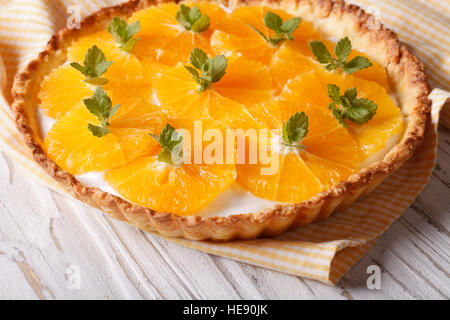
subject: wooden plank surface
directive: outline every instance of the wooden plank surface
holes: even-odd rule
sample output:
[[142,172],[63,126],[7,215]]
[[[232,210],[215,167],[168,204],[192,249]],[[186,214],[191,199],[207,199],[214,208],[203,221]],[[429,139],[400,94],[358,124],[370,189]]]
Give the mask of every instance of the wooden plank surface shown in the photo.
[[[450,239],[449,235],[450,223],[450,130],[441,127],[437,165],[429,185],[402,217],[390,228],[372,249],[335,287],[209,255],[168,242],[160,238],[145,233],[123,223],[112,220],[77,202],[60,195],[43,187],[29,177],[2,152],[0,158],[0,299],[78,299],[82,298],[93,299],[384,299],[450,299],[449,258]],[[378,265],[381,269],[381,289],[369,290],[366,284],[369,265]],[[70,288],[71,268],[80,268],[80,288]]]

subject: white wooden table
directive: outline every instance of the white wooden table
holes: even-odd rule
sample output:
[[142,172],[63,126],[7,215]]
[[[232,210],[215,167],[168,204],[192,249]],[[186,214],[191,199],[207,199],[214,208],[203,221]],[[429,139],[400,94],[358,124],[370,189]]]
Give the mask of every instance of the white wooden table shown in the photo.
[[[402,217],[386,233],[370,252],[333,288],[318,282],[255,267],[188,249],[140,231],[126,224],[112,220],[77,202],[47,189],[27,176],[21,167],[13,163],[4,153],[0,153],[0,299],[81,299],[334,299],[449,299],[450,295],[450,236],[450,130],[441,127],[440,131],[438,161],[429,185]],[[366,285],[368,265],[381,266],[381,290],[369,290]]]

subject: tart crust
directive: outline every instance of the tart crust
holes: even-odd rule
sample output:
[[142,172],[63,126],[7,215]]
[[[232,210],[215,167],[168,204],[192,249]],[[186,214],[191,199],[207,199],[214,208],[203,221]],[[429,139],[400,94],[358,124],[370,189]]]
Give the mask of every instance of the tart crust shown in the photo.
[[431,103],[427,97],[430,91],[425,74],[425,67],[405,46],[400,44],[396,34],[375,21],[373,17],[357,6],[346,4],[342,1],[320,0],[234,0],[227,1],[213,0],[208,1],[224,4],[233,8],[250,4],[282,9],[294,15],[299,15],[327,36],[338,38],[345,35],[349,37],[355,49],[363,49],[374,60],[385,66],[391,80],[391,86],[397,94],[397,102],[401,108],[406,120],[406,128],[402,139],[380,160],[363,169],[346,180],[306,201],[296,204],[280,204],[262,212],[219,217],[179,216],[169,213],[161,213],[132,203],[96,188],[85,186],[69,173],[48,158],[41,147],[42,140],[40,136],[37,109],[39,102],[37,96],[42,78],[66,60],[67,49],[73,41],[87,32],[105,29],[114,16],[128,17],[136,11],[162,2],[155,0],[134,0],[117,6],[105,8],[82,20],[80,29],[63,29],[53,36],[49,42],[47,48],[20,73],[16,76],[12,90],[13,102],[12,107],[18,129],[21,133],[26,144],[30,148],[35,161],[76,198],[106,213],[112,217],[126,222],[148,232],[155,232],[167,237],[180,237],[197,240],[229,241],[235,239],[251,239],[262,236],[273,236],[281,233],[287,229],[306,225],[329,218],[334,211],[343,209],[351,205],[356,199],[369,193],[379,184],[411,157],[423,140]]

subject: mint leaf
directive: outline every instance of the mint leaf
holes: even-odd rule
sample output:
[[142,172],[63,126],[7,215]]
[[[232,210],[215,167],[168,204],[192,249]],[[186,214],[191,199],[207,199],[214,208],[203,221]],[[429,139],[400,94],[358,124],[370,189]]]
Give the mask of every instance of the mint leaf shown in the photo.
[[175,17],[178,22],[187,30],[199,33],[203,32],[207,30],[210,24],[210,19],[207,14],[202,14],[200,10],[197,6],[190,8],[184,4],[180,4],[179,9]]
[[[220,81],[226,72],[227,64],[227,60],[225,56],[221,55],[217,56],[213,58],[208,58],[207,56],[201,49],[195,48],[190,55],[190,62],[195,68],[188,66],[184,66],[191,74],[196,82],[200,85],[199,90],[201,92],[205,91],[213,83]],[[202,74],[200,76],[199,70]]]
[[372,66],[372,64],[369,59],[366,58],[361,56],[357,56],[348,62],[344,64],[342,68],[346,73],[350,74],[355,72],[359,70],[365,69],[371,66]]
[[284,22],[280,28],[281,31],[286,34],[289,39],[292,40],[293,40],[292,33],[297,29],[301,22],[301,18],[299,17],[294,17]]
[[350,88],[346,90],[343,96],[340,96],[340,88],[333,84],[328,84],[328,95],[333,102],[330,103],[328,107],[332,112],[333,115],[343,127],[348,127],[344,120],[349,119],[353,122],[360,124],[366,123],[373,118],[377,110],[377,105],[372,101],[366,98],[357,98],[357,88]]
[[337,86],[333,84],[328,84],[327,89],[328,87],[328,95],[335,103],[339,104],[341,103],[340,92],[340,88]]
[[267,12],[264,17],[264,22],[265,26],[275,31],[276,31],[280,30],[281,26],[282,26],[283,22],[282,18],[276,14],[271,12]]
[[203,32],[207,30],[210,24],[210,19],[206,14],[204,15],[203,15],[192,24],[191,31],[199,33]]
[[323,43],[318,41],[310,42],[310,48],[312,52],[316,58],[320,63],[325,65],[325,70],[332,71],[341,68],[345,73],[350,74],[356,71],[364,69],[373,66],[369,59],[361,56],[358,56],[347,62],[346,61],[351,52],[352,48],[351,42],[348,37],[344,38],[339,40],[334,49],[334,52],[337,58],[333,58],[331,54]]
[[107,30],[113,37],[115,41],[119,44],[122,51],[130,52],[133,48],[136,43],[140,38],[133,38],[133,36],[137,34],[140,30],[140,23],[141,22],[137,21],[129,25],[122,19],[118,17],[114,17]]
[[308,124],[309,126],[308,116],[303,112],[298,112],[291,116],[287,122],[283,124],[282,136],[283,142],[286,146],[303,148],[305,147],[301,144],[301,140],[307,135],[308,131]]
[[350,103],[354,102],[357,96],[357,89],[355,88],[350,88],[345,91],[344,95]]
[[264,17],[264,23],[266,27],[276,32],[273,36],[267,36],[262,32],[253,26],[249,24],[248,25],[254,30],[267,42],[272,46],[276,46],[280,43],[286,40],[294,40],[292,35],[298,27],[301,21],[301,17],[295,17],[290,19],[283,22],[282,18],[276,14],[272,12],[267,12]]
[[195,48],[194,48],[190,55],[190,61],[195,68],[199,69],[203,68],[202,67],[208,59],[208,57],[201,49]]
[[110,125],[109,121],[121,105],[117,105],[112,108],[112,103],[110,99],[101,87],[97,87],[92,97],[83,100],[85,105],[91,114],[92,114],[100,121],[100,126],[88,124],[88,129],[92,132],[94,136],[101,137],[109,133],[108,126]]
[[88,129],[91,131],[94,136],[99,137],[99,138],[104,136],[109,133],[110,133],[109,129],[104,127],[93,125],[89,123],[88,125]]
[[314,41],[309,43],[310,48],[312,52],[318,61],[322,64],[328,64],[332,62],[332,58],[331,54],[323,43],[318,41]]
[[177,165],[181,165],[182,161],[183,154],[182,150],[183,144],[183,134],[180,132],[175,130],[170,124],[166,124],[166,126],[162,130],[159,136],[152,133],[149,134],[160,144],[162,150],[158,156],[158,161],[165,162],[171,164]]
[[345,62],[347,59],[350,53],[351,53],[352,47],[351,43],[348,37],[342,38],[344,39],[339,40],[334,49],[334,52],[339,62]]
[[366,98],[359,98],[354,102],[348,112],[349,117],[352,121],[356,123],[361,124],[365,123],[372,119],[376,113],[377,109],[377,105],[372,101]]
[[74,68],[82,73],[86,77],[84,81],[91,84],[96,85],[103,85],[109,82],[104,78],[99,77],[104,74],[112,63],[112,62],[106,60],[104,53],[95,45],[93,47],[89,48],[87,52],[83,64],[85,65],[81,65],[76,62],[69,64]]

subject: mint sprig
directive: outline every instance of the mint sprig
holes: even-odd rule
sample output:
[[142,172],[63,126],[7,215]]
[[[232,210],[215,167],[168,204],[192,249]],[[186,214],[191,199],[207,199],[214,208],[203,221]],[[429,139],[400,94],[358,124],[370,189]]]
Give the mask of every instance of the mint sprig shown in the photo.
[[118,17],[114,17],[107,30],[113,37],[115,41],[119,44],[122,51],[129,52],[132,50],[139,38],[133,38],[133,36],[137,34],[140,30],[141,26],[140,25],[140,21],[137,21],[131,24],[127,24],[127,22],[122,19]]
[[108,83],[108,79],[100,78],[107,70],[112,63],[111,61],[107,61],[104,54],[98,47],[94,45],[93,47],[89,48],[87,52],[83,63],[84,65],[74,62],[70,64],[71,66],[79,71],[86,77],[84,81],[90,84],[97,85],[103,85]]
[[110,124],[109,122],[112,117],[119,108],[121,106],[118,104],[113,107],[110,99],[101,87],[97,87],[92,97],[82,100],[89,111],[89,112],[95,116],[100,122],[100,126],[89,123],[88,128],[94,136],[98,137],[102,137],[111,132],[108,128]]
[[377,106],[374,102],[366,98],[357,98],[357,89],[353,88],[347,89],[342,97],[340,94],[340,88],[333,84],[328,84],[328,95],[333,102],[330,103],[328,107],[332,112],[333,115],[343,127],[348,127],[344,120],[349,119],[358,124],[362,124],[368,122],[376,114]]
[[161,145],[162,149],[158,156],[158,161],[164,162],[175,165],[181,165],[183,156],[182,148],[183,146],[183,137],[182,133],[174,129],[170,124],[166,124],[166,126],[162,130],[159,136],[152,133],[149,134]]
[[[194,48],[190,55],[190,62],[195,68],[188,66],[184,66],[191,74],[196,82],[200,85],[199,90],[201,92],[205,91],[208,88],[214,83],[220,81],[226,72],[227,64],[227,60],[225,56],[221,55],[216,56],[213,58],[208,58],[205,52],[198,48]],[[199,73],[200,70],[201,76]]]
[[283,124],[282,134],[283,144],[286,146],[299,148],[304,150],[305,146],[301,142],[303,138],[307,135],[308,131],[309,122],[308,117],[304,112],[297,112],[289,118],[289,120]]
[[372,64],[369,59],[361,56],[358,56],[347,62],[348,57],[351,52],[352,48],[352,44],[348,37],[339,40],[334,49],[334,54],[337,56],[334,58],[323,43],[319,41],[310,42],[310,48],[312,52],[316,58],[320,63],[325,65],[325,69],[329,71],[335,70],[341,68],[345,73],[350,74],[355,72],[372,66]]
[[185,5],[181,4],[180,5],[179,9],[176,15],[176,20],[187,30],[199,33],[203,32],[207,30],[210,24],[210,19],[207,14],[202,14],[199,8],[195,6],[191,8]]
[[272,36],[267,36],[262,32],[253,26],[249,24],[248,25],[254,30],[266,41],[273,46],[276,46],[280,43],[286,40],[292,40],[294,39],[292,35],[298,27],[301,22],[301,17],[296,17],[292,18],[283,22],[282,18],[276,14],[272,12],[267,12],[264,17],[264,25],[276,33]]

